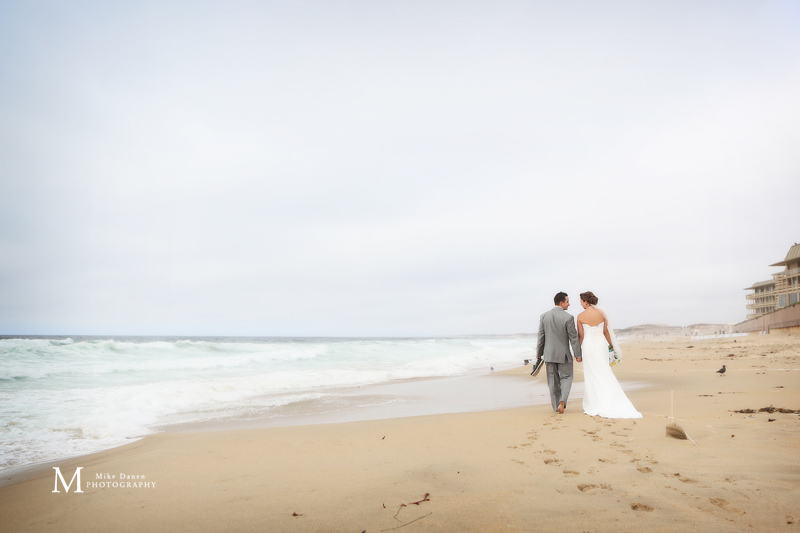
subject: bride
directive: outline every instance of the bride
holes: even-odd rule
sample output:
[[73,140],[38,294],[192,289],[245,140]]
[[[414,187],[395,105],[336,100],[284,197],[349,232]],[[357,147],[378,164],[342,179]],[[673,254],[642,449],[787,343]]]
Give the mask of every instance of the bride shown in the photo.
[[[611,369],[609,357],[615,354],[621,358],[621,353],[605,312],[597,306],[598,298],[591,292],[580,293],[580,304],[585,310],[577,316],[579,341],[581,345],[584,375],[584,389],[583,408],[585,413],[591,416],[599,416],[607,418],[642,418],[642,414],[638,412],[623,391]],[[611,353],[608,348],[613,346],[614,353]]]

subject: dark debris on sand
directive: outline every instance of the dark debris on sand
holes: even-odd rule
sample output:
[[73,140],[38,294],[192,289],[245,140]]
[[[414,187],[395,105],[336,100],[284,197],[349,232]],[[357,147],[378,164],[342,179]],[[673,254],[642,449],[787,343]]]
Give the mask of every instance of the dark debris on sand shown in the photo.
[[732,412],[740,413],[749,414],[761,412],[772,413],[779,412],[777,413],[796,414],[800,414],[800,410],[795,410],[784,408],[776,408],[771,406],[769,407],[765,407],[757,410],[753,409],[747,409],[735,410]]

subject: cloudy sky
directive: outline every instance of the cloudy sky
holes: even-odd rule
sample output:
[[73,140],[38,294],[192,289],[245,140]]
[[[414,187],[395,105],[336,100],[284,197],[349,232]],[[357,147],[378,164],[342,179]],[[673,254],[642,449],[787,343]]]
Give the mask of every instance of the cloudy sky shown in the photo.
[[400,336],[532,332],[558,290],[569,292],[577,315],[579,291],[594,290],[620,327],[642,324],[736,323],[745,319],[745,287],[770,277],[793,243],[800,242],[800,3],[793,1],[331,1],[280,2],[0,2],[0,334],[72,334]]

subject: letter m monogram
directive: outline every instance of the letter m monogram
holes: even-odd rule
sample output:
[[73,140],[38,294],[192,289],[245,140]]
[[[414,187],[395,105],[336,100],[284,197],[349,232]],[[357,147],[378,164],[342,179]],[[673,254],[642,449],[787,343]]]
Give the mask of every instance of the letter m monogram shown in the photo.
[[55,480],[53,493],[61,493],[58,489],[59,478],[63,487],[64,486],[66,492],[68,492],[73,482],[77,479],[77,488],[74,492],[78,493],[82,493],[81,487],[80,476],[80,470],[84,467],[77,467],[75,472],[69,484],[66,483],[62,474],[59,467],[52,467],[56,472],[55,476]]

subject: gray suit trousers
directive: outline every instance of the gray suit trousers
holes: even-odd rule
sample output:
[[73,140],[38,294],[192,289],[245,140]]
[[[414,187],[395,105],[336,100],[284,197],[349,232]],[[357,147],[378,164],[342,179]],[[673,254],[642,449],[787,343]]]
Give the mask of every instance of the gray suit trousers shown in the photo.
[[547,380],[550,392],[553,410],[557,412],[559,403],[563,401],[566,405],[570,392],[573,381],[573,361],[566,363],[554,363],[546,362]]

